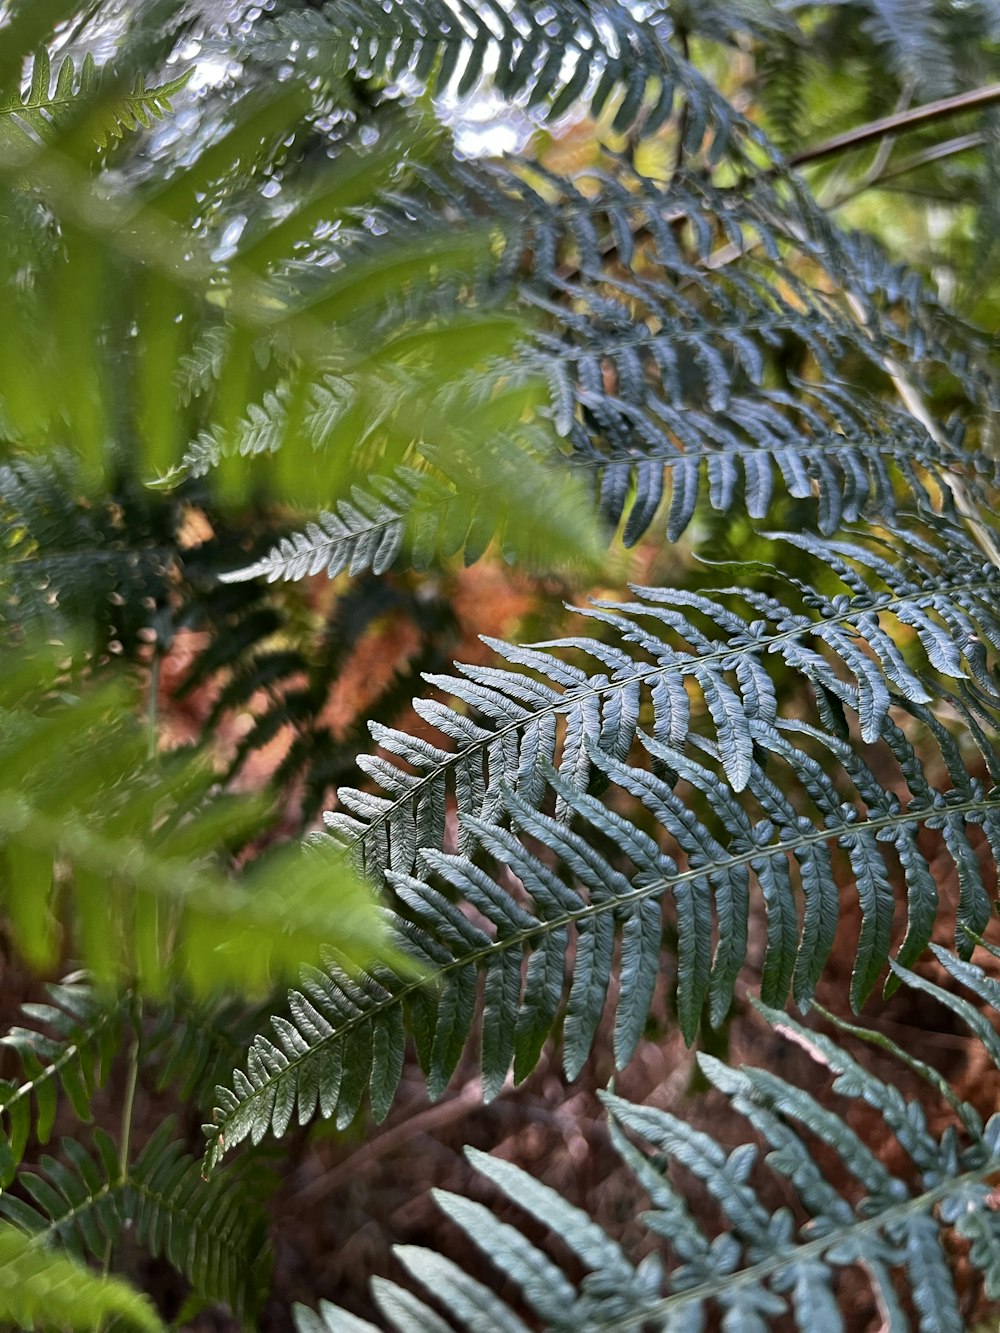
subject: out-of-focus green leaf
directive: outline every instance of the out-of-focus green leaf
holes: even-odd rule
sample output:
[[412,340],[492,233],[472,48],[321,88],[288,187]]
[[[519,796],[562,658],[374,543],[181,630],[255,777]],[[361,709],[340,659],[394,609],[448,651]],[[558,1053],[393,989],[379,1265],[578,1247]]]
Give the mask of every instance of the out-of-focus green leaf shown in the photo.
[[78,1330],[82,1333],[92,1333],[110,1319],[121,1320],[124,1327],[151,1333],[163,1333],[164,1327],[150,1300],[120,1278],[99,1275],[80,1262],[45,1248],[8,1223],[0,1223],[0,1319],[5,1325],[25,1329],[48,1330]]

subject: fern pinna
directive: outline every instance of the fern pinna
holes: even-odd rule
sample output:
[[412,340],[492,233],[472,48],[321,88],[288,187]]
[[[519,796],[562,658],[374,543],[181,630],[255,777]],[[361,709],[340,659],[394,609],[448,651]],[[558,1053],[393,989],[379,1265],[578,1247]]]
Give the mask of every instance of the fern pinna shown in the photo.
[[[903,890],[906,924],[897,959],[909,965],[925,950],[937,917],[940,876],[958,875],[956,937],[960,948],[991,919],[992,903],[978,848],[998,846],[997,796],[978,774],[998,770],[990,736],[998,701],[987,654],[998,643],[993,598],[998,574],[960,528],[940,523],[933,542],[925,519],[900,555],[870,536],[832,542],[793,536],[844,589],[827,593],[771,571],[784,599],[746,587],[703,593],[641,588],[637,600],[582,609],[601,634],[530,648],[495,644],[512,668],[469,667],[456,677],[434,679],[456,702],[417,701],[416,709],[450,747],[372,724],[382,755],[359,761],[382,791],[345,790],[327,829],[394,896],[399,940],[425,979],[348,978],[334,963],[291,997],[291,1018],[275,1019],[276,1041],[261,1035],[217,1114],[226,1147],[320,1111],[348,1124],[369,1081],[376,1111],[387,1111],[411,1033],[434,1094],[443,1093],[478,1013],[478,973],[485,973],[481,1053],[487,1094],[530,1072],[548,1035],[561,1025],[567,1074],[574,1077],[586,1059],[616,970],[616,1059],[627,1063],[643,1029],[662,962],[663,903],[670,900],[677,936],[677,1007],[682,1030],[693,1041],[706,1003],[713,1023],[724,1020],[746,955],[751,894],[761,893],[768,923],[761,992],[767,1003],[782,1004],[790,993],[806,1008],[834,941],[845,883],[862,909],[850,999],[859,1008],[875,988],[897,936],[896,895]],[[810,719],[799,691],[781,711],[772,673],[797,676],[813,700]],[[971,750],[963,750],[931,706],[943,702],[967,721]]]
[[[655,1327],[670,1332],[703,1327],[713,1314],[727,1330],[764,1330],[785,1315],[796,1329],[844,1330],[853,1326],[838,1293],[838,1272],[860,1266],[887,1328],[912,1328],[893,1275],[903,1273],[920,1330],[959,1333],[968,1327],[952,1270],[951,1245],[958,1236],[993,1297],[1000,1293],[1000,1214],[991,1180],[1000,1169],[1000,1123],[994,1115],[985,1126],[973,1107],[960,1101],[944,1131],[931,1128],[932,1094],[924,1102],[906,1097],[830,1038],[772,1009],[761,1008],[768,1024],[835,1077],[836,1111],[796,1084],[764,1068],[732,1068],[714,1057],[698,1056],[703,1074],[745,1122],[752,1139],[729,1147],[668,1111],[604,1095],[614,1145],[634,1175],[634,1207],[649,1199],[640,1221],[653,1247],[637,1262],[590,1217],[509,1161],[469,1148],[469,1159],[511,1216],[511,1203],[534,1223],[531,1234],[556,1237],[582,1278],[573,1276],[517,1224],[498,1218],[496,1208],[446,1191],[435,1191],[436,1202],[516,1294],[505,1298],[449,1258],[419,1246],[397,1246],[396,1255],[422,1294],[380,1277],[372,1280],[372,1295],[386,1327],[400,1333],[450,1328],[436,1312],[440,1309],[464,1328],[625,1330]],[[301,1306],[296,1313],[298,1333],[362,1333],[377,1327],[328,1302],[317,1313]],[[967,999],[895,965],[896,979],[927,991],[981,1034],[985,1018]],[[939,962],[996,1012],[1000,996],[996,979],[940,949]],[[865,1138],[849,1122],[850,1109],[863,1106],[876,1113],[878,1139]],[[715,1234],[705,1226],[699,1195],[709,1195],[723,1222]],[[768,1177],[781,1177],[787,1202],[775,1207]],[[883,1158],[886,1137],[894,1143],[899,1164],[890,1169]],[[987,1022],[990,1058],[1000,1062],[1000,1046]],[[940,1080],[933,1070],[917,1062],[933,1093]]]
[[[765,1003],[810,1005],[849,894],[861,907],[850,1000],[860,1009],[883,977],[889,991],[929,945],[946,876],[959,884],[953,927],[962,954],[989,923],[997,836],[995,538],[973,511],[995,488],[994,465],[978,441],[974,412],[994,396],[987,344],[933,302],[915,274],[887,262],[869,241],[837,231],[761,133],[684,71],[679,167],[660,180],[613,159],[573,182],[540,167],[424,169],[377,214],[385,235],[353,241],[366,253],[446,207],[471,222],[488,216],[495,241],[476,294],[485,302],[512,288],[536,320],[506,374],[539,373],[551,390],[550,417],[564,445],[548,467],[585,476],[609,527],[636,543],[666,509],[666,539],[695,538],[703,512],[796,513],[796,530],[767,534],[720,587],[711,568],[692,585],[635,588],[631,597],[578,608],[588,624],[574,637],[526,646],[492,642],[499,662],[429,677],[439,696],[415,700],[419,735],[372,724],[377,753],[358,761],[370,784],[342,790],[326,831],[385,890],[400,945],[420,975],[348,974],[332,954],[325,970],[310,970],[219,1099],[209,1134],[210,1158],[319,1114],[347,1127],[369,1096],[376,1119],[388,1113],[411,1040],[433,1096],[441,1096],[477,1027],[485,1095],[530,1074],[547,1039],[560,1034],[567,1076],[579,1074],[609,1005],[618,1066],[629,1062],[648,1018],[669,937],[680,1029],[693,1042],[702,1022],[723,1023],[748,954],[748,922],[759,894],[767,928],[760,983]],[[234,576],[278,578],[426,563],[435,550],[478,555],[484,535],[510,521],[485,485],[462,510],[460,452],[444,461],[428,443],[421,464],[374,482]],[[921,400],[943,379],[962,410],[936,425]],[[797,551],[793,576],[781,573],[781,549]],[[408,60],[425,39],[392,48]],[[656,131],[656,107],[635,134]],[[322,39],[324,19],[299,25]]]

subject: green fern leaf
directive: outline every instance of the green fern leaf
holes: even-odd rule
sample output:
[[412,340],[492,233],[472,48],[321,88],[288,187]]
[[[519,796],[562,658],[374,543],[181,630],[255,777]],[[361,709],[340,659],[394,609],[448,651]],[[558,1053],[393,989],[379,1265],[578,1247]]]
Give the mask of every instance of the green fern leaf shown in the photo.
[[[266,991],[276,971],[318,956],[317,926],[329,910],[329,934],[340,934],[346,953],[365,957],[383,930],[366,886],[345,878],[331,899],[328,886],[329,858],[320,848],[307,855],[289,848],[259,862],[240,885],[213,865],[221,839],[245,838],[260,818],[259,803],[206,798],[215,779],[198,761],[159,762],[148,755],[148,740],[136,721],[137,699],[121,681],[56,700],[61,671],[50,650],[37,658],[11,654],[0,697],[6,729],[0,748],[0,832],[3,836],[4,901],[23,955],[36,965],[52,965],[56,943],[53,909],[56,864],[72,886],[80,953],[98,981],[134,978],[144,990],[159,994],[178,969],[200,994],[230,985]],[[64,1082],[78,1069],[72,1061],[61,1069]],[[169,958],[157,941],[171,938]],[[108,928],[111,901],[117,933]]]
[[[40,1144],[48,1140],[56,1114],[59,1087],[69,1100],[78,1119],[89,1121],[91,1097],[95,1087],[101,1084],[121,1038],[129,1002],[128,995],[99,995],[81,973],[45,987],[50,1003],[24,1005],[21,1012],[40,1028],[11,1027],[0,1039],[0,1044],[15,1052],[24,1074],[22,1083],[0,1083],[0,1111],[7,1119],[7,1140],[4,1146],[1,1185],[9,1185],[31,1133]],[[32,1119],[32,1101],[36,1112]]]
[[63,56],[53,79],[50,57],[44,49],[34,55],[28,89],[24,91],[0,93],[0,137],[11,147],[24,149],[31,144],[31,136],[50,142],[55,132],[65,131],[78,117],[86,122],[89,137],[100,147],[163,118],[171,110],[172,100],[184,87],[192,76],[190,70],[159,85],[149,86],[140,77],[128,93],[116,86],[116,78],[97,66],[89,52],[77,66],[72,56]]
[[269,1258],[262,1201],[275,1182],[268,1172],[241,1172],[205,1183],[195,1162],[172,1137],[174,1124],[165,1120],[130,1166],[122,1168],[114,1145],[103,1131],[94,1130],[95,1155],[76,1140],[62,1140],[62,1160],[43,1155],[36,1171],[24,1171],[17,1177],[17,1187],[30,1201],[9,1192],[0,1197],[0,1213],[30,1238],[33,1251],[54,1243],[104,1262],[108,1246],[113,1248],[128,1232],[154,1256],[160,1254],[190,1281],[197,1294],[208,1300],[225,1302],[235,1313],[252,1319],[266,1292]]

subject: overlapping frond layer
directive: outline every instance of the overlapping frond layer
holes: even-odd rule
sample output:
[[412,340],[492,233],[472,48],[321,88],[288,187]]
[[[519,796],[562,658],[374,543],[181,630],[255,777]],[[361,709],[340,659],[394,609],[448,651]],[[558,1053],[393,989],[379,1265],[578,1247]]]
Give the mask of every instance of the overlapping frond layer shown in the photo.
[[[922,1333],[965,1329],[955,1238],[988,1299],[1000,1298],[1000,1222],[990,1181],[1000,1168],[1000,1120],[994,1116],[986,1126],[968,1103],[957,1105],[959,1122],[932,1131],[928,1103],[904,1095],[826,1037],[774,1011],[763,1011],[774,1029],[803,1048],[834,1079],[833,1088],[847,1105],[836,1109],[769,1070],[747,1067],[736,1070],[709,1056],[698,1057],[703,1073],[745,1120],[767,1155],[752,1140],[730,1149],[671,1113],[605,1095],[615,1145],[651,1204],[641,1219],[658,1246],[638,1263],[584,1212],[510,1162],[467,1148],[476,1170],[574,1257],[586,1276],[573,1278],[547,1251],[485,1205],[446,1191],[434,1191],[437,1203],[502,1277],[519,1289],[518,1309],[454,1262],[417,1246],[398,1247],[397,1254],[423,1295],[380,1278],[372,1282],[375,1304],[395,1333],[440,1328],[439,1309],[464,1327],[526,1328],[517,1309],[551,1330],[648,1327],[698,1328],[715,1315],[727,1327],[764,1330],[784,1316],[799,1330],[842,1330],[849,1326],[838,1295],[838,1274],[860,1265],[878,1308],[890,1326],[910,1327],[896,1290],[896,1275],[904,1275]],[[317,1313],[298,1307],[298,1333],[374,1329],[328,1302]],[[903,981],[926,988],[981,1034],[983,1016],[965,1000],[903,971]],[[988,988],[994,1008],[1000,987],[978,968],[942,954],[974,989]],[[764,1181],[775,1174],[807,1220],[799,1224],[787,1207],[770,1204]],[[880,1118],[877,1136],[863,1136],[850,1124],[850,1108],[863,1103]],[[703,1193],[714,1200],[723,1223],[715,1233],[704,1219]],[[672,1166],[682,1167],[698,1192],[690,1198]],[[996,1037],[985,1048],[997,1063]]]
[[176,581],[176,554],[171,513],[137,486],[127,484],[101,501],[88,499],[80,468],[67,451],[58,451],[44,458],[18,459],[0,467],[0,535],[5,557],[0,564],[0,623],[23,643],[94,632],[85,647],[100,654],[112,637],[131,655],[149,622],[149,605],[164,606]]
[[[676,1009],[684,1037],[691,1042],[705,1016],[718,1025],[728,1013],[748,949],[748,925],[757,900],[767,922],[761,986],[766,1003],[808,1005],[835,938],[845,893],[857,900],[861,918],[851,990],[854,1007],[864,1004],[892,956],[908,965],[926,948],[937,916],[939,876],[957,876],[956,942],[963,953],[991,918],[991,887],[979,851],[1000,851],[1000,796],[978,774],[1000,775],[991,737],[999,703],[987,656],[1000,642],[992,597],[998,575],[947,529],[938,546],[915,535],[908,554],[894,558],[878,543],[793,539],[821,554],[848,592],[826,594],[793,580],[796,607],[746,588],[714,594],[646,589],[633,602],[598,604],[585,613],[616,638],[580,637],[531,648],[496,645],[514,669],[468,667],[457,678],[437,680],[457,702],[418,702],[421,713],[455,750],[373,724],[383,754],[359,761],[384,792],[345,791],[328,827],[392,892],[401,944],[423,973],[424,983],[380,971],[348,979],[333,957],[290,996],[290,1018],[274,1018],[275,1038],[260,1035],[230,1089],[219,1089],[218,1132],[226,1148],[319,1113],[350,1123],[368,1086],[377,1116],[386,1113],[399,1079],[407,1037],[412,1035],[433,1096],[442,1094],[480,1016],[486,1095],[530,1073],[549,1035],[561,1030],[564,1066],[572,1078],[582,1068],[608,1004],[613,1009],[615,1058],[624,1066],[643,1032],[663,964],[665,923],[676,932]],[[794,688],[792,710],[777,708],[774,668],[797,677],[813,696],[812,721]],[[974,745],[965,754],[933,709],[940,700],[963,717]],[[601,666],[593,675],[564,657],[567,649]]]
[[89,52],[78,64],[70,54],[62,58],[54,72],[49,54],[43,47],[33,56],[28,87],[14,91],[0,89],[0,143],[7,149],[29,151],[32,141],[51,141],[55,132],[68,130],[79,119],[89,140],[101,147],[129,132],[149,127],[154,120],[161,120],[171,110],[172,100],[190,79],[189,71],[159,85],[148,86],[143,78],[137,78],[128,89],[119,86],[119,79],[108,69],[99,67]]
[[[865,514],[893,516],[899,493],[917,501],[939,496],[952,473],[995,476],[995,462],[962,444],[962,419],[931,436],[923,423],[855,385],[863,374],[874,389],[898,363],[946,371],[972,401],[990,400],[986,344],[933,305],[914,274],[888,262],[870,245],[833,229],[791,177],[762,178],[736,194],[691,173],[657,183],[610,162],[607,169],[569,182],[528,164],[519,172],[465,165],[446,175],[423,172],[423,190],[387,200],[376,213],[382,237],[355,240],[372,254],[415,226],[432,231],[445,216],[490,229],[496,262],[484,267],[473,299],[489,307],[513,293],[531,316],[531,336],[501,368],[502,377],[541,380],[549,387],[545,416],[563,442],[560,454],[537,453],[555,479],[562,470],[581,478],[607,522],[631,545],[647,533],[668,494],[667,536],[675,541],[685,532],[702,495],[720,513],[741,505],[756,519],[766,514],[776,487],[795,498],[816,498],[816,523],[825,534]],[[475,557],[504,520],[503,505],[489,524],[491,478],[480,485],[462,459],[475,457],[475,447],[442,455],[430,433],[414,444],[426,467],[376,479],[306,530],[287,539],[239,577],[293,578],[308,570],[385,569],[409,545],[418,563],[435,550]],[[233,448],[250,453],[277,447],[281,403],[260,404]],[[315,449],[338,414],[316,405],[304,424]],[[196,442],[187,459],[196,471],[212,462],[212,446]]]
[[750,722],[773,723],[777,716],[775,671],[793,670],[820,694],[857,710],[863,737],[870,742],[880,736],[893,691],[918,705],[933,700],[935,685],[922,677],[927,667],[995,701],[995,687],[985,658],[1000,642],[993,598],[999,575],[960,528],[939,522],[930,532],[914,522],[905,527],[906,543],[894,551],[861,533],[837,543],[787,533],[783,539],[813,557],[817,585],[798,584],[771,570],[773,592],[747,587],[693,592],[661,588],[639,589],[635,600],[578,608],[594,632],[527,647],[490,641],[505,667],[460,666],[458,676],[432,676],[431,683],[455,700],[450,707],[430,698],[414,702],[431,731],[418,738],[378,725],[370,730],[384,754],[359,761],[382,791],[341,790],[339,811],[327,817],[327,826],[377,880],[385,868],[408,874],[421,848],[441,846],[444,813],[453,792],[461,813],[490,821],[503,783],[532,805],[543,797],[539,763],[551,763],[569,786],[585,791],[590,777],[588,742],[623,760],[641,726],[658,742],[682,749],[690,729],[714,732],[727,779],[737,792],[745,786],[754,751]]
[[122,1280],[97,1273],[87,1266],[65,1255],[42,1249],[12,1225],[0,1223],[0,1264],[5,1278],[0,1290],[0,1316],[9,1327],[24,1328],[58,1327],[88,1333],[97,1328],[140,1330],[144,1333],[163,1333],[164,1327],[149,1299]]
[[512,4],[464,0],[393,0],[388,4],[336,3],[288,13],[257,27],[247,46],[247,57],[291,64],[331,79],[343,79],[356,70],[387,80],[415,84],[441,97],[463,98],[486,89],[507,101],[519,103],[542,118],[557,119],[570,110],[586,109],[595,118],[608,110],[614,130],[653,135],[683,103],[687,108],[685,138],[694,153],[709,134],[717,157],[724,153],[733,130],[754,133],[712,84],[696,71],[671,44],[672,26],[667,15],[654,12],[641,20],[629,5],[616,0],[595,7],[578,0],[542,8],[522,0]]
[[85,963],[101,982],[133,980],[146,991],[162,995],[169,981],[187,980],[197,992],[212,993],[230,986],[259,993],[269,988],[276,974],[318,951],[317,933],[333,932],[359,959],[368,959],[382,933],[377,910],[364,886],[325,856],[288,848],[260,861],[240,880],[227,873],[218,858],[221,843],[245,840],[259,825],[262,803],[213,793],[214,775],[196,756],[157,760],[136,717],[138,699],[122,681],[82,690],[65,672],[60,650],[20,654],[8,650],[8,672],[0,687],[0,715],[5,729],[0,747],[0,826],[3,905],[21,953],[31,964],[47,968],[57,959],[56,894],[70,893],[74,909],[74,940]]

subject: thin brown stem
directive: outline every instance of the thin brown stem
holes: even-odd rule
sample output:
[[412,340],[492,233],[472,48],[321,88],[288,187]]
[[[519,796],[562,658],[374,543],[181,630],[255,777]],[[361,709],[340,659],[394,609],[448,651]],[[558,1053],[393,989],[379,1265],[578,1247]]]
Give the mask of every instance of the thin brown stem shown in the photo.
[[[686,136],[689,116],[689,107],[686,98],[680,109],[677,120],[677,135],[672,166],[672,174],[676,175],[683,166]],[[690,58],[690,53],[687,29],[680,25],[677,30],[677,35],[683,59],[688,62]]]
[[953,116],[959,115],[1000,103],[1000,84],[993,84],[938,100],[907,111],[899,112],[862,125],[826,140],[791,157],[788,163],[794,168],[857,148],[890,135],[898,135]]
[[985,141],[982,133],[974,132],[950,139],[913,155],[892,167],[884,170],[877,176],[871,179],[866,178],[843,192],[824,206],[829,210],[840,208],[869,189],[879,187],[887,182],[898,178],[933,162],[952,157],[982,146]]

